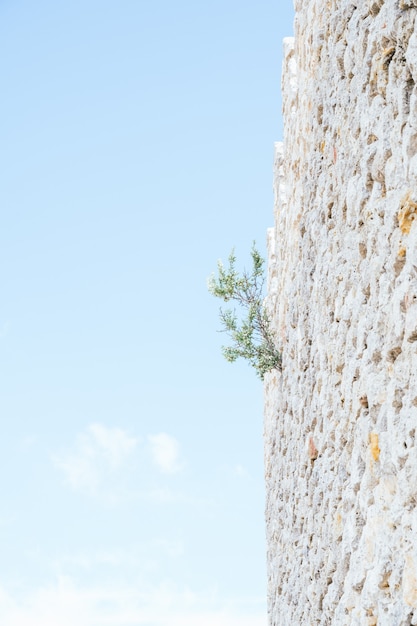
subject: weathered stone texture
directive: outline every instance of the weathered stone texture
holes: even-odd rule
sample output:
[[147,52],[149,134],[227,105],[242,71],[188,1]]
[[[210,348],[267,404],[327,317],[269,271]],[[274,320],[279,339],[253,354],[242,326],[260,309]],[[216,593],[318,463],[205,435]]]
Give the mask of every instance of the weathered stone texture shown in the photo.
[[266,505],[269,581],[269,620],[271,626],[355,625],[402,626],[417,623],[417,449],[415,442],[417,423],[417,86],[417,3],[413,0],[296,0],[295,40],[286,40],[283,82],[285,131],[284,143],[277,145],[275,169],[275,227],[269,231],[269,301],[283,357],[283,372],[268,374],[265,387],[265,464],[267,491]]

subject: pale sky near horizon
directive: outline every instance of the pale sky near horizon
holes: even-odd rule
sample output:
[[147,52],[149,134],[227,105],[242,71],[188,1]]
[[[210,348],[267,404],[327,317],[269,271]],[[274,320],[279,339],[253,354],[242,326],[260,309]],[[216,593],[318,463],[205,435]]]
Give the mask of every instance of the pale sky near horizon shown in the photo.
[[0,508],[0,625],[13,626],[266,626],[266,588],[262,430],[262,384],[246,363],[228,364],[219,351],[226,338],[219,333],[218,304],[207,292],[206,281],[220,256],[225,259],[234,245],[238,259],[247,260],[253,239],[264,253],[267,228],[272,225],[272,182],[273,142],[282,139],[280,86],[283,37],[292,35],[293,2],[217,0],[208,3],[129,0],[37,0],[0,0],[1,133],[0,326],[1,503]]

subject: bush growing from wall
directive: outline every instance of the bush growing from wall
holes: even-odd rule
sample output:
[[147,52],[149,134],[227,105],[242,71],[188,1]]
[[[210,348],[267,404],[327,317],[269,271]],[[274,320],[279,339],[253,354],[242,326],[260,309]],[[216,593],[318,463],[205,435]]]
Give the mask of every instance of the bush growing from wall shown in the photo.
[[254,243],[251,250],[252,268],[250,273],[245,270],[241,275],[235,270],[236,258],[233,249],[228,259],[229,264],[226,269],[221,260],[218,261],[218,276],[212,275],[208,281],[208,288],[211,294],[227,302],[234,302],[239,306],[240,314],[234,309],[220,310],[220,319],[223,327],[222,331],[227,333],[232,340],[232,346],[222,346],[223,354],[227,361],[233,362],[240,358],[247,359],[258,375],[262,380],[266,372],[276,369],[281,369],[281,355],[277,349],[275,335],[271,326],[270,317],[265,307],[263,289],[265,281],[264,261]]

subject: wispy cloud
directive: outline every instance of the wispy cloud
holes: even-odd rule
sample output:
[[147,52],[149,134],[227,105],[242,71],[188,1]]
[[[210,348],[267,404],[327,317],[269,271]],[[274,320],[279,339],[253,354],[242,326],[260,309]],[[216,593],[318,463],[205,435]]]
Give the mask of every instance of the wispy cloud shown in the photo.
[[179,539],[155,538],[149,541],[132,545],[127,548],[116,548],[102,549],[95,552],[72,552],[62,556],[54,562],[54,572],[68,571],[69,567],[79,568],[81,570],[90,569],[104,565],[109,565],[115,567],[120,567],[125,570],[132,566],[142,566],[145,561],[151,557],[153,561],[157,558],[164,562],[169,558],[176,559],[183,556],[185,549],[183,541]]
[[109,428],[101,424],[96,423],[89,426],[86,431],[78,435],[75,446],[69,451],[53,456],[54,465],[63,472],[69,485],[75,490],[92,494],[96,494],[105,479],[121,470],[127,463],[132,456],[140,440],[127,434],[124,430],[117,428]]
[[92,424],[89,429],[98,449],[111,467],[116,468],[120,466],[136,447],[139,442],[138,438],[129,436],[126,432],[118,428],[108,428],[99,424]]
[[80,588],[71,578],[61,577],[53,584],[34,590],[19,600],[0,587],[0,623],[15,626],[76,626],[266,626],[266,617],[263,599],[237,599],[233,602],[221,603],[215,592],[199,593],[186,587],[181,588],[171,583],[164,583],[156,587],[134,586],[123,588],[109,587]]
[[245,467],[240,464],[238,464],[233,468],[233,472],[235,476],[243,478],[247,478],[250,476],[249,473]]
[[[150,434],[143,438],[134,436],[119,428],[111,428],[95,422],[78,434],[73,445],[57,454],[52,455],[52,460],[55,466],[64,476],[66,483],[72,490],[89,495],[96,496],[115,503],[121,499],[144,499],[162,503],[176,502],[184,499],[184,495],[164,483],[164,479],[160,476],[160,484],[150,483],[149,478],[152,474],[152,465],[159,474],[170,475],[179,473],[185,466],[185,462],[180,453],[180,444],[176,438],[166,433]],[[132,478],[140,465],[142,467],[140,484]]]
[[179,442],[173,437],[165,433],[147,436],[151,447],[151,452],[153,461],[160,471],[167,474],[177,473],[183,469],[184,465],[180,457],[180,449]]

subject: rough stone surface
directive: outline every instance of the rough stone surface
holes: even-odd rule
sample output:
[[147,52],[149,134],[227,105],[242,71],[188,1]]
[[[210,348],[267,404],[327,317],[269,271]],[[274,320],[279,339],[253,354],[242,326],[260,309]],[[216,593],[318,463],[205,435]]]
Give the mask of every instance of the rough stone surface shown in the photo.
[[275,226],[268,232],[269,260],[269,304],[283,357],[283,371],[267,374],[265,386],[265,465],[267,496],[266,509],[268,553],[269,617],[270,626],[356,625],[400,626],[417,625],[417,450],[415,439],[417,424],[417,86],[417,2],[413,0],[296,0],[295,40],[286,39],[283,81],[285,130],[284,143],[276,146],[275,177]]

